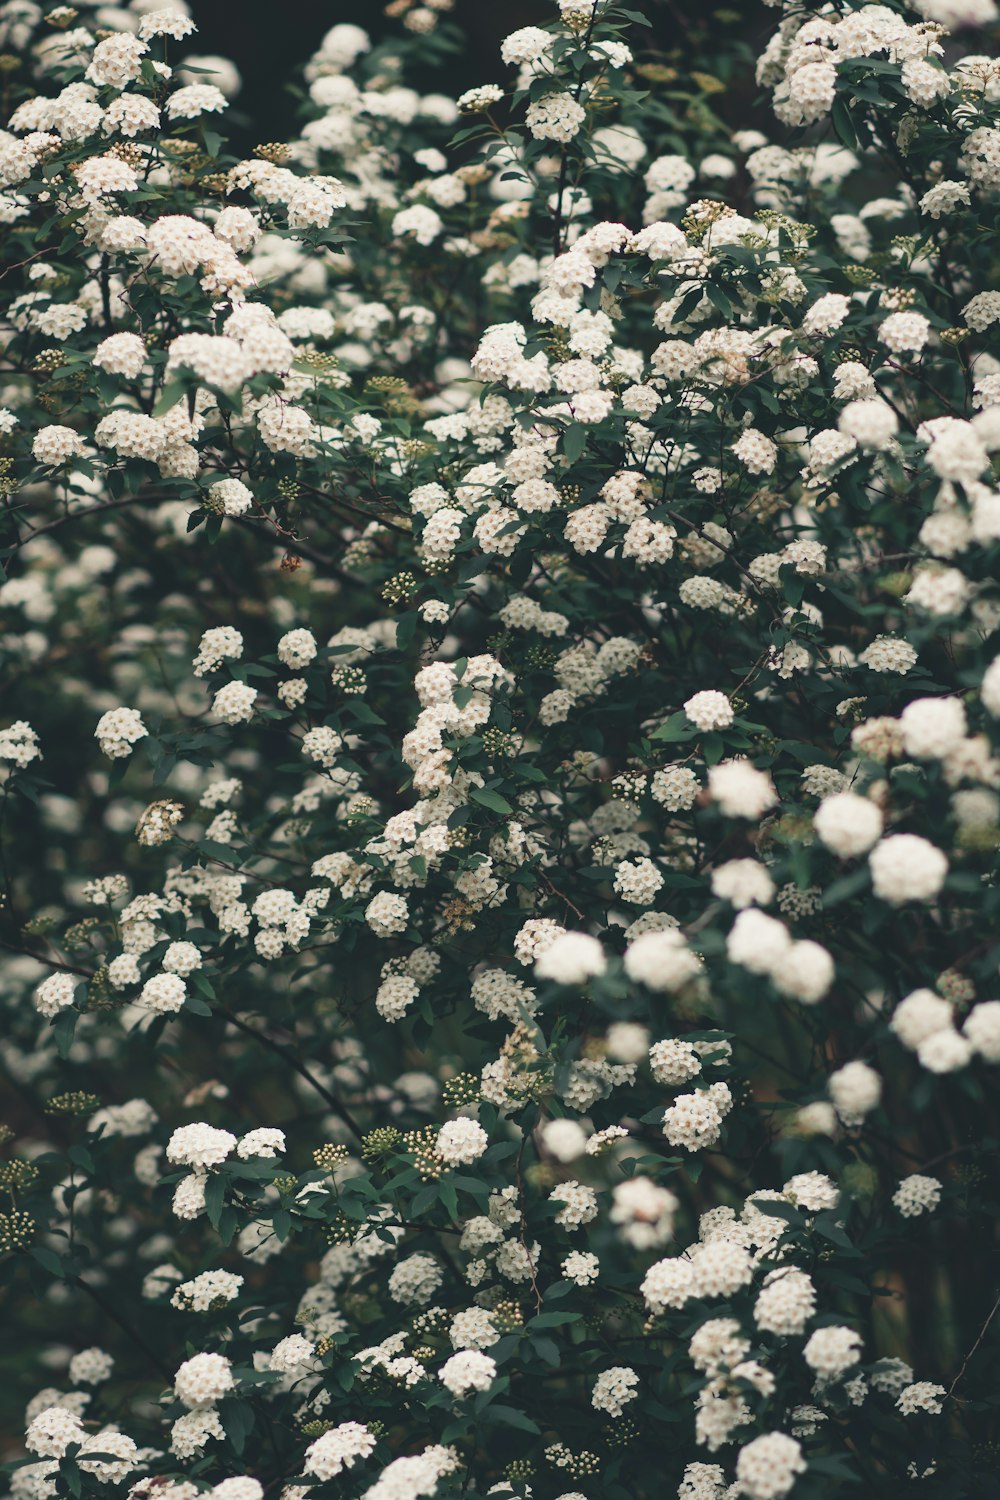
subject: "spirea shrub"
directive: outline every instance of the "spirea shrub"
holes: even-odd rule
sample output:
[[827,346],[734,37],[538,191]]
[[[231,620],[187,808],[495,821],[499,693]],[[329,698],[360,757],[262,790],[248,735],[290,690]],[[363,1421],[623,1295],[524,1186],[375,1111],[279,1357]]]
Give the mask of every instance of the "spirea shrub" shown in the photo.
[[1000,755],[999,61],[994,0],[777,5],[755,74],[720,19],[710,55],[677,66],[674,8],[569,0],[505,39],[494,79],[460,78],[444,4],[394,5],[401,36],[375,47],[358,24],[336,24],[305,68],[300,134],[240,158],[224,144],[233,66],[202,57],[183,7],[81,10],[10,0],[2,6],[2,487],[4,1118],[0,1243],[14,1499],[303,1500],[315,1490],[359,1500],[926,1497],[996,1494]]

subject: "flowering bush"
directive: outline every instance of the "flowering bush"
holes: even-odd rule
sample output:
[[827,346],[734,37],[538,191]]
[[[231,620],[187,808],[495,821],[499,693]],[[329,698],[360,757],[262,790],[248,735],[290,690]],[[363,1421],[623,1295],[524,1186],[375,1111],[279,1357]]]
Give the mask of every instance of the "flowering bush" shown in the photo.
[[0,731],[7,1142],[0,1237],[18,1409],[15,1500],[126,1494],[133,1500],[300,1500],[327,1481],[357,1500],[801,1497],[994,1494],[996,1428],[1000,842],[1000,292],[994,291],[1000,158],[1000,81],[994,0],[786,4],[756,66],[774,132],[735,128],[719,114],[743,64],[736,43],[682,72],[662,61],[667,21],[601,0],[568,0],[504,40],[498,83],[425,94],[407,81],[454,55],[443,4],[392,6],[408,35],[375,48],[358,25],[335,25],[306,67],[301,134],[238,161],[223,142],[232,66],[187,53],[194,24],[178,4],[89,12],[9,0],[0,9],[10,115],[1,137],[5,714]]

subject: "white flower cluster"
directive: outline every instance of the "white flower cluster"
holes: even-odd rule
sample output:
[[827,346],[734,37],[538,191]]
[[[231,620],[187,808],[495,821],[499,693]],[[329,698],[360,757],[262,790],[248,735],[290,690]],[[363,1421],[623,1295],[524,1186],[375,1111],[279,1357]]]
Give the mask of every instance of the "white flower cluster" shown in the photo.
[[[42,1341],[14,1500],[125,1483],[133,1500],[264,1500],[306,1500],[314,1484],[346,1485],[363,1500],[550,1491],[560,1500],[675,1486],[680,1500],[776,1500],[880,1475],[932,1480],[947,1411],[950,1485],[964,1485],[963,1442],[991,1401],[984,1342],[993,1298],[984,1251],[995,1233],[989,1098],[1000,1054],[995,857],[1000,835],[1000,368],[992,220],[1000,175],[996,0],[777,5],[753,83],[737,19],[670,37],[610,0],[559,0],[501,42],[499,82],[463,89],[450,32],[425,45],[452,0],[392,0],[377,40],[351,20],[333,25],[304,69],[299,130],[240,159],[221,139],[240,80],[227,59],[191,56],[184,0],[84,9],[9,0],[0,11],[9,118],[0,134],[0,218],[5,234],[0,635],[9,712],[0,731],[3,1068],[31,1130],[1,1168],[0,1250],[10,1251],[12,1349]],[[946,1339],[908,1295],[872,1322],[871,1293],[911,1285],[914,1235],[950,1310]],[[723,127],[706,104],[723,80],[731,108],[761,89],[775,120]],[[58,1280],[51,1297],[20,1297],[26,1271]],[[148,1401],[159,1372],[174,1404]]]

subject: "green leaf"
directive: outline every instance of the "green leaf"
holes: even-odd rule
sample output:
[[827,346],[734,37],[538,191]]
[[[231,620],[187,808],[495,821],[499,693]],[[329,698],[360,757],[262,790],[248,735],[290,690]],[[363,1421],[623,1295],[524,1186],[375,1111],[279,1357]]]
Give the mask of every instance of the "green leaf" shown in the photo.
[[411,1205],[411,1216],[418,1217],[424,1213],[438,1201],[439,1195],[439,1188],[437,1183],[433,1183],[420,1190],[414,1198]]
[[710,302],[728,319],[732,317],[733,309],[730,299],[719,285],[708,281],[705,285],[705,291]]
[[776,749],[780,753],[789,755],[804,765],[810,765],[820,763],[828,765],[831,757],[824,751],[804,742],[783,739],[778,741]]
[[468,793],[471,800],[500,814],[509,815],[515,811],[512,805],[500,794],[487,788],[473,788]]
[[834,132],[841,144],[851,150],[856,150],[859,144],[857,135],[850,112],[843,96],[839,96],[834,99],[831,111],[831,121]]
[[544,1337],[536,1337],[531,1340],[531,1347],[543,1362],[554,1367],[560,1363],[560,1349],[554,1340]]
[[455,1184],[447,1179],[441,1181],[440,1192],[440,1199],[452,1220],[457,1219],[459,1214],[458,1199]]
[[188,389],[187,383],[182,380],[172,380],[167,382],[160,394],[153,408],[153,417],[160,418],[167,414],[173,407],[186,398]]
[[586,446],[587,436],[585,427],[579,423],[573,423],[566,429],[563,439],[563,446],[564,452],[570,464],[575,463],[581,456]]
[[773,1200],[755,1199],[753,1204],[759,1211],[768,1215],[782,1219],[791,1224],[800,1224],[804,1221],[801,1210],[787,1202]]
[[66,1274],[61,1258],[51,1250],[44,1247],[32,1247],[29,1251],[30,1256],[47,1272],[58,1279],[63,1279]]
[[53,1029],[58,1053],[61,1059],[65,1060],[68,1056],[72,1045],[79,1016],[79,1012],[71,1008],[62,1011],[56,1018],[53,1024]]
[[218,1229],[225,1198],[226,1180],[224,1176],[217,1174],[211,1174],[206,1185],[205,1194],[206,1215],[212,1227]]
[[501,1404],[492,1404],[482,1414],[482,1421],[506,1425],[536,1435],[540,1435],[541,1430],[534,1421],[525,1414],[514,1408]]
[[248,1437],[254,1426],[254,1412],[248,1402],[234,1399],[224,1399],[219,1404],[219,1414],[225,1432],[237,1455],[242,1454]]
[[793,608],[797,608],[802,601],[805,591],[805,580],[799,575],[783,578],[783,589],[784,597]]
[[702,740],[702,750],[706,764],[710,766],[718,764],[725,752],[725,742],[722,736],[716,733],[707,733]]
[[665,742],[676,742],[692,739],[698,731],[692,725],[683,711],[677,711],[649,735],[650,741]]
[[541,1313],[532,1318],[527,1325],[529,1331],[555,1327],[578,1323],[583,1315],[579,1313],[554,1312],[552,1313]]
[[396,648],[401,651],[406,650],[413,640],[420,622],[420,616],[415,610],[403,615],[397,622],[395,642]]
[[822,905],[824,912],[831,909],[868,888],[870,881],[870,872],[866,865],[849,874],[840,878],[824,891],[822,897]]

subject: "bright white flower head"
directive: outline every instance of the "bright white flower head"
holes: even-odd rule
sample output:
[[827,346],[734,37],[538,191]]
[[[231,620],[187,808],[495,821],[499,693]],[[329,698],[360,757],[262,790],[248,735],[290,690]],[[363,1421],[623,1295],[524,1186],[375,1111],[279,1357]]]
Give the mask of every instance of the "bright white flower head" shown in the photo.
[[444,1124],[438,1132],[436,1150],[448,1166],[466,1165],[478,1159],[488,1147],[488,1137],[486,1131],[476,1121],[460,1117]]
[[178,1399],[189,1409],[199,1409],[212,1406],[233,1388],[234,1382],[230,1360],[217,1353],[201,1353],[193,1356],[182,1364],[177,1370],[174,1381],[174,1389]]

